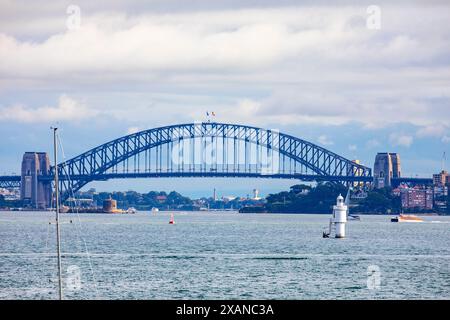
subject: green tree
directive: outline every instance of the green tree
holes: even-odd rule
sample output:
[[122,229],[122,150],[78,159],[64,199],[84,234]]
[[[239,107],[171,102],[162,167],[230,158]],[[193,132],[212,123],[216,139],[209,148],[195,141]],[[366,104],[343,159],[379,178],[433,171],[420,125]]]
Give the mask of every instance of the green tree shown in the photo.
[[374,189],[369,192],[367,197],[361,201],[356,209],[356,211],[364,213],[376,213],[381,214],[392,213],[396,213],[400,212],[401,208],[401,201],[400,197],[392,195],[392,188],[383,188],[379,189]]
[[[272,212],[299,213],[329,213],[336,201],[336,197],[340,194],[345,195],[347,191],[346,187],[340,184],[330,183],[320,183],[314,188],[304,185],[296,185],[292,187],[290,192],[284,191],[277,194],[271,194],[266,198],[267,202],[266,207],[267,211]],[[310,193],[304,194],[298,192],[303,189],[307,189]]]

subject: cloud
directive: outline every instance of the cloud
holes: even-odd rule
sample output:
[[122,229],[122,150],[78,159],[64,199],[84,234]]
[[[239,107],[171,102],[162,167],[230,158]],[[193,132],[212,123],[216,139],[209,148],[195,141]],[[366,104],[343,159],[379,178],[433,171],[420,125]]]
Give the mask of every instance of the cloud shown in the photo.
[[[35,15],[36,6],[22,3],[6,2],[0,12],[0,88],[4,94],[18,89],[31,92],[37,88],[67,93],[67,88],[89,95],[96,91],[108,96],[119,88],[122,93],[163,93],[178,101],[178,106],[163,99],[155,99],[155,103],[166,111],[151,114],[152,120],[161,122],[184,106],[184,115],[203,114],[204,104],[191,104],[187,96],[208,95],[209,103],[207,110],[213,109],[232,122],[239,120],[284,125],[295,124],[342,125],[357,122],[370,129],[406,122],[421,127],[432,126],[450,116],[450,58],[450,51],[447,6],[442,3],[430,4],[426,6],[382,3],[382,28],[378,32],[365,28],[366,5],[355,2],[339,8],[325,3],[287,1],[280,5],[269,2],[259,6],[250,1],[243,5],[231,4],[219,1],[213,5],[202,1],[194,8],[180,1],[146,4],[134,1],[130,4],[102,2],[98,4],[79,1],[82,17],[81,29],[70,31],[65,28],[66,7],[49,3],[39,6],[41,14]],[[127,110],[110,110],[116,115],[122,114],[127,121],[143,118],[141,102],[127,101]],[[107,101],[103,108],[110,108],[111,103]]]
[[335,143],[329,139],[326,135],[320,135],[317,139],[318,143],[321,144],[325,146],[333,145]]
[[[432,97],[433,93],[424,93],[425,89],[418,93],[405,93],[400,87],[404,84],[400,84],[395,88],[387,89],[382,93],[373,90],[370,86],[362,88],[360,93],[355,93],[350,83],[352,80],[343,78],[341,82],[332,85],[324,79],[320,84],[313,77],[310,84],[305,84],[305,90],[292,89],[288,87],[274,89],[270,96],[259,100],[260,106],[257,116],[274,115],[284,123],[292,121],[325,125],[343,125],[355,122],[363,124],[366,129],[376,129],[399,123],[409,123],[417,126],[434,128],[436,131],[436,124],[442,123],[442,117],[450,117],[450,94],[436,102]],[[332,86],[326,95],[315,88]],[[386,74],[379,79],[387,79],[390,77]],[[410,81],[409,86],[415,86]],[[386,84],[391,80],[385,80]]]
[[[136,14],[113,12],[92,12],[81,5],[82,25],[77,31],[67,31],[63,22],[41,41],[21,40],[14,36],[15,28],[20,28],[20,23],[11,28],[0,37],[2,50],[1,59],[5,62],[0,70],[5,73],[39,77],[64,74],[70,78],[70,72],[85,72],[89,75],[100,71],[133,73],[137,77],[149,71],[164,70],[222,71],[226,68],[234,70],[264,70],[285,63],[303,67],[313,66],[321,61],[327,69],[338,62],[346,64],[342,70],[351,65],[364,69],[368,67],[374,68],[380,65],[403,66],[408,62],[436,63],[432,60],[446,53],[447,47],[433,39],[424,36],[424,32],[403,34],[404,30],[402,25],[390,24],[397,17],[387,16],[383,34],[373,33],[363,27],[349,27],[349,22],[355,18],[366,19],[365,6],[347,6],[337,11],[334,6],[318,6],[184,12],[172,12],[164,15],[147,12]],[[437,10],[428,10],[430,14],[421,16],[417,21],[432,21],[436,24],[442,23],[443,14]],[[402,14],[407,8],[393,5],[389,9],[395,14]],[[26,18],[36,25],[46,22],[31,15]],[[58,20],[65,22],[65,8],[59,8]],[[413,26],[416,18],[411,15],[407,25]],[[411,11],[422,12],[422,7]],[[392,25],[397,29],[388,29]],[[54,14],[47,19],[55,18]]]
[[[284,23],[276,22],[265,22],[255,17],[259,12],[236,13],[239,19],[246,13],[250,19],[248,23],[238,22],[231,12],[188,15],[172,15],[165,19],[158,16],[134,17],[125,17],[114,15],[101,15],[83,18],[83,23],[79,30],[70,32],[63,29],[41,42],[21,41],[6,34],[0,34],[0,57],[3,62],[0,68],[0,74],[12,76],[17,75],[25,77],[70,77],[74,73],[91,73],[107,72],[117,80],[118,73],[125,73],[137,78],[149,71],[154,72],[159,70],[172,71],[209,71],[230,69],[235,70],[249,70],[275,64],[285,58],[293,57],[312,40],[307,31],[293,31]],[[207,15],[216,16],[217,22],[213,23]],[[231,23],[225,23],[225,19],[229,19]]]
[[449,142],[450,128],[448,125],[440,123],[435,123],[435,124],[427,126],[421,127],[417,130],[416,135],[417,137],[422,138],[426,138],[430,137],[435,138],[439,138],[443,143]]
[[376,147],[380,146],[380,142],[376,139],[371,139],[366,142],[366,147],[370,149],[376,148]]
[[355,145],[349,145],[348,148],[349,151],[356,151],[357,150],[357,146]]
[[127,133],[128,135],[136,133],[141,131],[143,130],[138,127],[133,126],[135,127],[130,127],[127,129]]
[[413,136],[409,135],[402,134],[396,133],[392,133],[389,137],[389,142],[394,146],[410,147],[413,142],[414,139]]
[[11,121],[27,123],[38,123],[47,122],[47,123],[59,121],[78,121],[83,120],[98,114],[98,112],[90,109],[66,95],[61,95],[57,106],[53,107],[47,106],[36,108],[31,108],[18,105],[7,107],[0,107],[0,121]]

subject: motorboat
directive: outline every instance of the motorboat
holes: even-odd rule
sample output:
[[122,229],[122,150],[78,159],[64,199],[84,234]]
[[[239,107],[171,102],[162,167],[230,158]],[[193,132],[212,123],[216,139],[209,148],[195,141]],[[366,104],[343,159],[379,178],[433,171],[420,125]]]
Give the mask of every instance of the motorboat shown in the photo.
[[127,209],[126,213],[130,214],[134,214],[138,212],[137,211],[134,207],[131,207]]
[[414,215],[408,215],[400,214],[399,216],[393,217],[391,218],[391,222],[423,222],[424,220],[419,217],[418,217]]

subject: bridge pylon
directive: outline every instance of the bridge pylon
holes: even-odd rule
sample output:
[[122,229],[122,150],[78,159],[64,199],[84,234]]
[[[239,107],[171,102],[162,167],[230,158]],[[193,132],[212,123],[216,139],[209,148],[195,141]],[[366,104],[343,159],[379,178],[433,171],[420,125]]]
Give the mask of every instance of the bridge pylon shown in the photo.
[[50,162],[48,154],[45,152],[27,152],[23,155],[21,171],[21,199],[26,204],[36,209],[45,209],[51,206],[52,194],[52,190],[51,181],[43,180],[39,178],[42,176],[48,176],[50,173]]

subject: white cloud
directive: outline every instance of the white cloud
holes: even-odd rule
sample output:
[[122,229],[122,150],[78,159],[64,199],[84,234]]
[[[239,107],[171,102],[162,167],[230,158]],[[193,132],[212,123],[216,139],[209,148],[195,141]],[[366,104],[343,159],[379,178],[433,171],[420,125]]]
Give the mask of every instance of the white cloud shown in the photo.
[[450,141],[449,134],[450,136],[450,128],[448,125],[440,123],[436,123],[431,125],[422,127],[419,128],[416,133],[416,136],[420,138],[425,138],[429,137],[438,138],[443,142],[446,143]]
[[317,139],[318,143],[321,144],[325,146],[333,145],[334,143],[334,142],[330,140],[328,136],[324,135],[320,135]]
[[98,112],[90,109],[84,105],[65,95],[61,95],[57,106],[53,107],[49,106],[34,108],[25,107],[20,105],[16,105],[8,107],[0,107],[0,121],[13,121],[26,123],[45,122],[68,121],[78,121],[97,115]]
[[[286,88],[276,88],[270,97],[261,99],[260,103],[259,116],[274,114],[281,119],[285,118],[289,121],[294,119],[298,122],[306,122],[324,125],[343,125],[352,122],[362,123],[368,129],[376,129],[399,123],[408,123],[418,126],[432,126],[442,121],[442,117],[450,117],[450,108],[446,107],[450,100],[450,93],[445,95],[449,96],[439,104],[433,103],[433,94],[423,93],[405,93],[406,88],[401,88],[403,84],[393,85],[397,88],[387,89],[381,93],[369,87],[361,88],[362,92],[354,93],[349,80],[343,78],[341,83],[331,84],[324,81],[320,84],[314,78],[310,81],[318,86],[334,86],[326,95],[314,88],[310,90],[301,90]],[[379,78],[389,78],[389,75],[385,74]],[[409,86],[415,86],[410,81]],[[386,79],[386,85],[390,81]],[[411,96],[405,99],[407,95]]]
[[[70,78],[73,73],[88,73],[109,72],[116,80],[119,75],[113,73],[125,73],[139,77],[149,71],[218,70],[249,70],[271,65],[285,58],[293,57],[301,50],[308,47],[308,31],[291,31],[286,23],[268,22],[253,18],[259,12],[235,13],[227,12],[217,14],[211,13],[186,16],[171,15],[165,19],[158,16],[134,17],[119,19],[114,15],[102,15],[83,18],[83,24],[79,30],[72,32],[62,30],[41,42],[20,41],[6,34],[0,34],[0,57],[3,62],[0,68],[0,73],[8,76],[17,75],[28,77],[59,77],[64,76]],[[248,14],[249,20],[246,24],[237,20],[235,15]],[[319,32],[312,40],[317,43],[319,36],[331,37],[325,30],[322,36]],[[215,16],[218,21],[214,24],[209,16]],[[230,23],[225,24],[225,19],[229,19]],[[114,22],[120,23],[111,27]]]
[[410,147],[414,140],[412,136],[410,135],[401,134],[397,133],[391,133],[389,137],[389,142],[394,146]]
[[[82,26],[77,32],[68,32],[62,24],[41,42],[19,40],[9,33],[4,33],[0,38],[2,50],[1,61],[7,61],[0,70],[5,73],[42,76],[66,74],[70,78],[68,71],[94,73],[99,71],[137,73],[143,74],[151,70],[194,70],[199,71],[229,68],[239,70],[266,69],[282,62],[293,62],[297,65],[307,67],[321,60],[326,68],[339,62],[358,66],[385,63],[404,65],[405,61],[428,61],[449,48],[418,34],[401,34],[403,26],[398,26],[396,30],[387,29],[393,17],[386,17],[385,32],[395,32],[382,37],[361,27],[349,27],[348,22],[356,17],[365,18],[364,6],[350,6],[337,10],[332,6],[226,10],[161,14],[144,13],[139,15],[105,12],[91,14],[82,7]],[[424,19],[439,23],[442,13],[432,9],[430,16],[421,16],[420,21]],[[402,6],[389,8],[393,12],[401,15],[406,9]],[[28,17],[35,24],[43,23],[42,18]],[[431,42],[427,47],[423,45],[422,41]],[[64,12],[60,13],[59,19],[64,19]],[[408,24],[413,25],[415,21],[408,20]]]
[[138,127],[134,126],[133,127],[129,127],[127,130],[127,133],[128,135],[136,133],[141,131],[143,130]]
[[[70,32],[65,29],[66,7],[49,3],[38,6],[40,14],[35,14],[36,5],[8,3],[0,4],[0,84],[2,92],[13,92],[18,86],[23,90],[44,89],[65,92],[67,87],[87,94],[98,89],[106,96],[120,88],[122,92],[152,91],[175,95],[182,93],[209,95],[210,108],[234,122],[246,119],[260,123],[338,125],[359,122],[367,128],[375,128],[404,121],[419,126],[429,126],[450,117],[450,93],[447,89],[450,85],[450,44],[446,41],[450,36],[446,6],[432,3],[426,6],[384,3],[382,29],[375,32],[365,28],[366,6],[358,4],[337,8],[333,5],[302,5],[292,1],[292,7],[264,7],[241,6],[236,10],[227,10],[230,6],[220,2],[214,5],[203,3],[195,11],[183,2],[171,1],[159,6],[165,11],[163,15],[149,4],[93,3],[80,1],[82,25],[79,30]],[[130,104],[127,100],[127,110],[111,110],[127,119],[143,117],[141,103]],[[204,106],[192,105],[179,99],[179,103],[190,107],[184,114],[202,114]],[[168,110],[152,114],[154,121],[161,121],[174,112]],[[156,105],[168,107],[166,101],[156,100]]]

